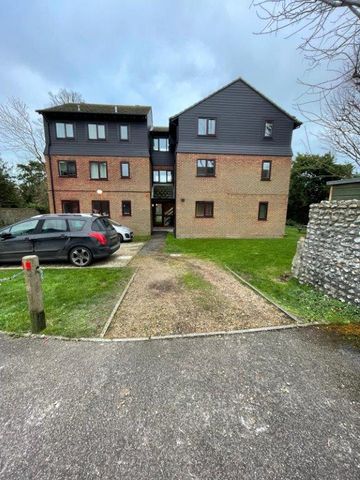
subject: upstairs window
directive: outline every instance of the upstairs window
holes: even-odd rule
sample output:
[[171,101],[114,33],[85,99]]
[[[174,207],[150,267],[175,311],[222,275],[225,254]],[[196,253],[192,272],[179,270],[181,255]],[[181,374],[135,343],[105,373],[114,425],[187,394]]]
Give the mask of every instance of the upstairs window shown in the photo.
[[59,172],[59,176],[64,177],[76,177],[77,173],[76,168],[76,162],[74,161],[60,161],[58,162]]
[[107,180],[107,162],[90,162],[90,179],[103,180]]
[[199,159],[197,161],[197,176],[205,177],[212,176],[210,177],[215,176],[215,160]]
[[103,124],[88,124],[88,138],[91,140],[104,140],[106,139],[105,130],[105,125]]
[[267,138],[272,138],[273,136],[273,121],[269,120],[267,121],[265,121],[264,133],[264,137]]
[[268,214],[268,202],[259,202],[258,215],[258,220],[265,221],[267,220]]
[[59,139],[70,139],[74,138],[74,128],[72,123],[61,123],[57,122],[56,125],[56,137]]
[[172,171],[170,170],[154,170],[153,173],[153,183],[172,183]]
[[271,170],[272,162],[270,161],[265,160],[262,162],[261,179],[263,181],[269,181],[271,178]]
[[120,125],[120,140],[123,141],[129,141],[129,126],[127,125]]
[[167,138],[162,138],[158,137],[160,138],[154,138],[153,141],[153,150],[156,151],[166,152],[169,151],[169,139]]
[[130,178],[130,166],[128,162],[121,162],[120,166],[121,174],[121,178]]
[[198,118],[198,135],[201,136],[215,136],[216,134],[216,119],[212,118]]
[[209,218],[213,217],[214,206],[214,202],[204,201],[197,201],[195,207],[195,216],[199,218]]

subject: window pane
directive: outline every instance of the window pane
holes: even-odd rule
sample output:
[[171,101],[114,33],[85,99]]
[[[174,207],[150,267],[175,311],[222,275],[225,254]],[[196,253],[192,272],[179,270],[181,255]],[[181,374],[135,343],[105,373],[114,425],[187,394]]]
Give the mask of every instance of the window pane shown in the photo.
[[164,138],[160,138],[159,141],[159,150],[162,151],[168,151],[168,139]]
[[160,150],[159,149],[159,140],[158,138],[154,138],[153,141],[153,149],[156,151]]
[[167,182],[170,183],[172,182],[172,171],[167,171]]
[[153,181],[154,183],[158,183],[159,181],[159,172],[157,171],[153,171]]
[[56,123],[56,136],[59,138],[65,138],[65,127],[64,123]]
[[123,201],[122,204],[122,214],[125,216],[130,216],[131,214],[131,202],[129,201]]
[[272,137],[273,126],[273,122],[267,122],[269,121],[265,122],[265,137]]
[[213,204],[212,202],[209,202],[205,203],[205,216],[210,217],[214,216],[213,215]]
[[94,124],[88,124],[88,133],[89,139],[97,139],[97,132],[96,125]]
[[59,164],[59,175],[62,176],[68,175],[67,174],[67,162],[63,161],[60,161]]
[[202,216],[200,217],[204,216],[204,203],[202,202],[196,202],[196,216]]
[[91,162],[90,165],[90,177],[93,179],[98,179],[99,177],[99,172],[98,163],[94,162]]
[[108,201],[101,201],[100,204],[100,213],[103,215],[110,216],[110,212],[109,203]]
[[121,140],[128,140],[128,126],[126,125],[121,125],[120,128],[120,136]]
[[107,166],[106,162],[101,162],[100,165],[100,178],[107,178]]
[[124,177],[129,177],[129,164],[127,163],[122,163],[121,166],[121,176]]
[[70,229],[70,231],[74,232],[75,231],[81,231],[84,227],[86,222],[83,220],[79,220],[69,219],[68,221]]
[[49,219],[44,221],[42,228],[42,233],[50,233],[63,232],[67,231],[67,225],[65,220],[61,219]]
[[34,233],[38,223],[38,220],[30,220],[32,221],[23,222],[10,228],[10,233],[15,236],[20,236],[22,235]]
[[259,205],[259,214],[258,216],[260,220],[266,220],[267,218],[268,208],[268,204],[264,202],[260,202]]
[[216,121],[213,119],[209,119],[208,122],[208,135],[215,135],[216,125]]
[[66,137],[71,138],[75,137],[74,136],[73,128],[73,124],[66,124]]
[[199,118],[198,121],[198,135],[206,135],[207,131],[206,132],[207,119]]
[[101,139],[105,139],[105,126],[103,125],[98,125],[98,138]]
[[163,170],[159,172],[160,176],[160,183],[166,183],[167,181],[167,176],[166,171],[163,171]]
[[208,160],[207,163],[207,173],[210,177],[211,176],[215,175],[215,161],[213,160]]
[[72,161],[68,162],[67,163],[67,169],[68,175],[76,175],[76,163]]
[[206,160],[199,159],[198,161],[197,159],[197,175],[200,176],[206,176]]
[[269,161],[264,161],[262,164],[262,178],[264,179],[268,179],[270,178],[271,162]]

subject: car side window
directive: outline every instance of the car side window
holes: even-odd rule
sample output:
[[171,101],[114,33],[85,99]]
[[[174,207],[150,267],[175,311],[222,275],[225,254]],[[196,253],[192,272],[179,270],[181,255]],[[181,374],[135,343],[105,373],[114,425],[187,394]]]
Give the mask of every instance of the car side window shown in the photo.
[[71,233],[72,232],[82,231],[85,225],[86,221],[84,220],[73,219],[69,219],[68,221]]
[[19,236],[23,236],[29,234],[33,234],[35,231],[38,224],[39,220],[31,220],[24,222],[15,225],[10,228],[9,231],[12,235],[16,237]]
[[67,230],[67,225],[66,220],[62,219],[46,219],[43,224],[42,226],[41,233],[57,233],[66,232]]

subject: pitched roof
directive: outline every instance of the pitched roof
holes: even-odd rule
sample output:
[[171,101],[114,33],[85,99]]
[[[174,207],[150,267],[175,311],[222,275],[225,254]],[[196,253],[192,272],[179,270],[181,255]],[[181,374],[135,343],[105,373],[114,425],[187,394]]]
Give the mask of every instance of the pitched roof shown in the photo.
[[59,112],[64,113],[80,113],[91,114],[136,115],[141,115],[139,116],[147,115],[151,110],[151,106],[129,105],[120,105],[100,104],[78,103],[67,103],[43,109],[37,110],[37,112],[42,114],[47,113],[55,113]]
[[293,116],[287,112],[274,102],[266,96],[260,92],[247,82],[241,77],[239,77],[217,90],[213,92],[199,101],[188,107],[177,114],[170,117],[170,120],[177,118],[177,117],[208,99],[232,85],[237,82],[240,81],[255,92],[262,97],[287,116],[294,121],[295,128],[299,127],[303,123],[299,120],[294,116]]
[[354,177],[356,178],[351,178],[338,180],[334,181],[329,181],[328,180],[327,185],[344,185],[349,184],[360,183],[360,177]]

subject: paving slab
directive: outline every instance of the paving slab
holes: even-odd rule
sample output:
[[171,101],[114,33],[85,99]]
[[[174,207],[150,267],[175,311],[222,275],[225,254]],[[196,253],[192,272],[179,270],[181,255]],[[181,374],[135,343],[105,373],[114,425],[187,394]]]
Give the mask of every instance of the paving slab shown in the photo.
[[356,480],[360,477],[359,350],[355,345],[337,334],[311,327],[307,328],[219,337],[125,343],[100,343],[13,338],[0,334],[0,476],[2,480],[118,479],[243,480]]

